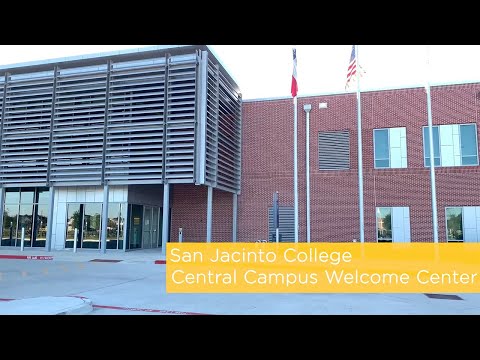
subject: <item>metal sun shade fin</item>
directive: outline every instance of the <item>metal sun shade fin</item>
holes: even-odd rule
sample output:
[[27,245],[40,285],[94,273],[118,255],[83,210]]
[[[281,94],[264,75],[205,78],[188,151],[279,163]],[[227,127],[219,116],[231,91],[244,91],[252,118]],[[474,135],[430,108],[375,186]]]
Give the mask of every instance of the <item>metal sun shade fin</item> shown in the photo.
[[206,150],[206,183],[211,186],[215,185],[217,178],[217,166],[218,144],[218,112],[219,102],[218,89],[219,85],[218,72],[216,66],[208,59],[207,90],[207,118],[206,141],[205,152]]
[[1,180],[3,184],[21,183],[26,184],[45,184],[47,180],[49,141],[53,91],[53,73],[45,74],[29,79],[13,76],[7,85],[5,94],[3,92],[3,83],[0,87],[1,97],[0,106],[0,114],[2,113],[3,97],[5,96],[5,103],[4,116],[2,120],[3,131],[2,136],[0,164]]
[[194,183],[195,124],[196,82],[196,56],[179,61],[171,61],[169,65],[167,110],[168,112],[168,120],[166,126],[165,178],[170,182]]
[[100,184],[102,175],[103,145],[103,138],[107,81],[107,66],[96,68],[87,68],[71,69],[59,72],[57,79],[53,127],[50,182],[54,184]]
[[241,125],[241,99],[239,94],[235,91],[233,86],[224,75],[219,73],[219,94],[218,129],[217,182],[218,186],[229,190],[233,192],[238,192],[240,188],[241,163],[240,159]]
[[113,69],[110,77],[108,119],[106,146],[105,180],[117,184],[130,184],[151,182],[157,184],[162,182],[163,162],[162,156],[164,137],[163,131],[165,115],[165,57],[157,63],[138,66],[134,69],[120,66]]

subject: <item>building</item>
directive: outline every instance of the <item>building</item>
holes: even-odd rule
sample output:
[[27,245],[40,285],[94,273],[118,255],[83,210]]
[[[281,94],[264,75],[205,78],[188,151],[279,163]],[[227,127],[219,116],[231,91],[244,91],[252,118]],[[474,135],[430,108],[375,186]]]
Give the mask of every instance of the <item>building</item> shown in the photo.
[[[185,227],[184,236],[190,240],[203,241],[232,239],[237,198],[240,191],[241,95],[237,85],[206,46],[158,46],[147,48],[19,64],[0,67],[0,106],[1,122],[0,137],[1,229],[2,237],[0,246],[42,247],[49,249],[77,248],[122,250],[163,247],[172,235],[169,230]],[[230,208],[229,229],[212,224],[212,204],[215,199]],[[206,209],[204,214],[196,213],[199,207]],[[199,226],[204,232],[196,238]]]
[[[361,92],[365,242],[433,242],[432,205],[429,159],[427,97],[424,87]],[[305,105],[311,105],[309,141],[311,241],[334,242],[350,242],[359,238],[357,131],[357,102],[355,92],[298,98],[298,147],[299,241],[306,240],[306,118]],[[478,126],[480,118],[480,83],[475,83],[431,86],[431,94],[439,242],[453,241],[480,242],[480,171],[478,153]],[[294,112],[291,98],[280,99],[244,100],[242,110],[242,149],[242,194],[239,198],[238,238],[247,241],[273,237],[271,210],[273,193],[278,190],[280,202],[280,226],[283,240],[293,241],[294,192],[293,187],[293,124]]]
[[[243,100],[236,83],[206,46],[158,46],[149,48],[20,64],[0,67],[0,177],[1,247],[24,246],[50,249],[87,248],[102,251],[165,247],[166,241],[211,242],[272,240],[274,234],[272,205],[273,193],[279,192],[281,241],[294,241],[293,208],[293,104],[291,98]],[[433,237],[427,123],[427,101],[425,89],[419,87],[361,92],[362,118],[365,242],[433,242]],[[359,237],[357,146],[357,102],[355,93],[340,93],[298,98],[299,241],[306,241],[306,105],[311,105],[309,144],[311,242],[350,242]],[[478,127],[480,112],[480,82],[431,86],[439,241],[480,242],[480,171],[478,153]]]

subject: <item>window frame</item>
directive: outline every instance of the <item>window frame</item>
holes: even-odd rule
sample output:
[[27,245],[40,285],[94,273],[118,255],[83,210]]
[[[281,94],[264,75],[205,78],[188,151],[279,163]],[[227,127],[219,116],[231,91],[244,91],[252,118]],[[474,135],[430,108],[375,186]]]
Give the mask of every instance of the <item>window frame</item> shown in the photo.
[[[403,169],[408,168],[408,150],[406,138],[407,138],[407,126],[396,126],[398,127],[375,128],[373,130],[373,155],[374,169]],[[404,168],[403,166],[397,167],[392,167],[391,150],[391,134],[390,136],[391,129],[405,129],[405,139],[406,165]],[[388,147],[388,159],[377,159],[375,154],[376,146],[376,142],[375,131],[385,130],[387,131]],[[388,160],[388,167],[378,167],[376,163],[377,160]],[[400,156],[400,163],[402,163],[402,156]]]
[[[389,128],[376,128],[378,129],[373,129],[373,153],[374,165],[374,169],[391,169],[391,160],[390,141],[390,132]],[[375,154],[376,146],[376,142],[375,131],[385,130],[387,131],[388,147],[388,167],[377,167],[376,162],[378,160],[386,160],[384,159],[377,159]]]
[[[375,221],[376,233],[375,231],[376,237],[376,242],[379,243],[393,243],[393,234],[394,236],[393,229],[393,207],[391,206],[376,206],[375,209],[375,215],[376,219]],[[383,208],[388,208],[390,209],[391,221],[391,233],[392,233],[390,241],[379,241],[378,234],[378,223],[377,210]]]
[[[479,158],[478,137],[478,129],[476,123],[465,123],[463,124],[452,124],[432,125],[432,131],[435,126],[438,130],[438,137],[439,141],[438,145],[439,151],[439,164],[438,166],[434,164],[434,167],[446,167],[479,166],[480,164]],[[475,131],[474,130],[475,135],[476,145],[476,160],[477,158],[476,164],[462,164],[458,165],[442,166],[442,151],[441,142],[440,127],[445,126],[451,126],[454,125],[459,125],[459,138],[460,160],[461,163],[463,159],[462,151],[461,134],[461,129],[460,131],[461,126],[466,125],[474,125]],[[424,167],[428,168],[431,166],[426,164],[426,160],[425,137],[425,129],[428,129],[428,125],[423,125],[422,127],[423,153]],[[434,157],[434,163],[435,161],[435,155]]]
[[[460,160],[462,163],[464,155],[462,153],[462,145],[461,138],[462,140],[461,131],[461,126],[466,125],[473,125],[475,129],[474,131],[476,144],[476,164],[461,164],[461,166],[478,166],[479,164],[479,158],[478,139],[478,133],[477,124],[475,123],[470,123],[466,124],[458,124],[459,126],[459,136],[460,156]],[[470,155],[465,155],[468,156],[472,156]]]
[[[464,206],[446,206],[445,209],[444,214],[445,212],[445,228],[446,242],[449,243],[463,243],[465,242],[464,233]],[[459,208],[461,209],[462,221],[462,235],[463,239],[461,241],[459,240],[449,240],[448,237],[447,209],[451,209],[453,208]]]

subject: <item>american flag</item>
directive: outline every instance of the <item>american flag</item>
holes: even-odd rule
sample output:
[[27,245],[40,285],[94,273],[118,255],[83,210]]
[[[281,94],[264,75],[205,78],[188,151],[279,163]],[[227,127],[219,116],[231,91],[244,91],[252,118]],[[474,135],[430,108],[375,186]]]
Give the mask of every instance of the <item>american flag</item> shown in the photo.
[[297,95],[298,90],[297,77],[297,65],[296,50],[294,47],[293,52],[293,70],[291,88],[291,93],[293,98],[295,98]]
[[350,61],[348,66],[347,77],[345,88],[346,89],[347,89],[350,83],[355,77],[357,69],[357,62],[355,50],[355,45],[352,45],[352,49]]

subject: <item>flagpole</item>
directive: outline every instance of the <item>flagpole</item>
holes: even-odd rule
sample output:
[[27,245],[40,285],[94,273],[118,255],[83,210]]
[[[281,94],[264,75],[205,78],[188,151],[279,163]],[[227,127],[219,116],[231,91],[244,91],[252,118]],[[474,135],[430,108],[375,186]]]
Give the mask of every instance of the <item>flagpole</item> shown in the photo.
[[296,95],[293,99],[294,111],[294,225],[295,239],[295,243],[298,243],[298,225],[299,221],[298,212],[298,173],[297,154],[298,150],[297,139],[297,98]]
[[291,91],[293,99],[294,111],[294,235],[295,243],[298,243],[298,173],[297,154],[298,150],[297,139],[297,94],[298,90],[297,77],[297,63],[296,50],[294,46],[293,51],[293,67],[292,80]]
[[426,82],[427,108],[429,140],[430,169],[431,188],[432,204],[433,237],[434,243],[438,243],[438,227],[437,210],[436,195],[435,172],[434,147],[433,142],[432,110],[431,109],[431,99],[429,79],[429,47],[427,44],[426,49]]
[[358,49],[358,45],[355,45],[355,50],[357,66],[356,72],[357,88],[356,94],[357,100],[357,114],[358,152],[358,180],[359,202],[360,224],[360,242],[364,244],[364,212],[363,189],[363,167],[362,138],[361,115],[361,110],[360,87],[360,73],[361,69],[360,67]]

